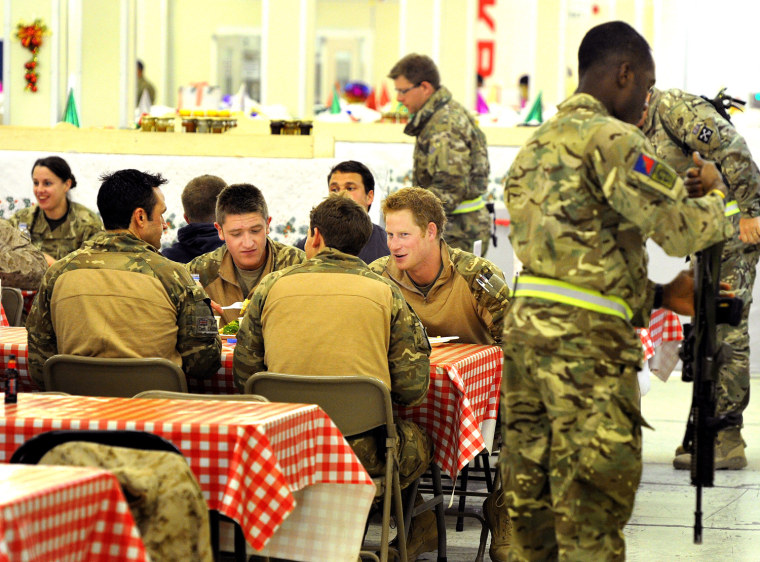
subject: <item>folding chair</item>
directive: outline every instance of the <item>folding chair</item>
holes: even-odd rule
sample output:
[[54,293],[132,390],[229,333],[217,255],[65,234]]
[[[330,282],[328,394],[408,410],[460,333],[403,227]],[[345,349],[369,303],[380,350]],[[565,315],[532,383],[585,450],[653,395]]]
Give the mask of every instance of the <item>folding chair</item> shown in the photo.
[[245,393],[257,393],[272,401],[317,404],[325,411],[345,437],[363,433],[384,425],[386,432],[386,475],[377,480],[378,488],[383,490],[383,511],[380,550],[380,561],[388,561],[391,501],[393,497],[400,555],[402,562],[407,559],[403,508],[398,467],[398,437],[393,417],[392,404],[389,390],[380,380],[363,376],[321,376],[291,375],[267,372],[252,375],[246,382]]
[[23,297],[21,290],[17,288],[3,286],[1,297],[2,306],[4,310],[10,326],[23,326],[21,321],[22,317],[24,304]]
[[72,394],[89,396],[132,397],[141,391],[157,389],[186,392],[187,385],[184,373],[178,365],[164,358],[111,358],[87,357],[61,354],[50,357],[43,366],[44,390],[66,392]]

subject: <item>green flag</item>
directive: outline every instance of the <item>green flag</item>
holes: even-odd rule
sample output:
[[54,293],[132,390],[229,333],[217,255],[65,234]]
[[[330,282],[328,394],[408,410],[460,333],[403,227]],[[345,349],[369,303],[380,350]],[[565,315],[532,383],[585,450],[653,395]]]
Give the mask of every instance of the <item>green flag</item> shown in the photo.
[[334,85],[333,92],[330,110],[330,114],[337,114],[341,113],[340,101],[339,96],[338,90]]
[[79,127],[79,123],[75,100],[74,95],[73,88],[71,88],[69,94],[63,118],[63,122],[69,123]]
[[531,121],[535,121],[539,123],[543,123],[542,93],[540,91],[526,118],[524,123],[530,123]]

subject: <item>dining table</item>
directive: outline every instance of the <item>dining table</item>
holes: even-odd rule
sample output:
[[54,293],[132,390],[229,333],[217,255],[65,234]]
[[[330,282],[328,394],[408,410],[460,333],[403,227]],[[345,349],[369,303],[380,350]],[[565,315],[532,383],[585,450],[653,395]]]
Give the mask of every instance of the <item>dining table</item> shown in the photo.
[[7,461],[18,446],[37,434],[53,430],[135,430],[152,432],[172,442],[184,456],[197,479],[210,509],[215,509],[239,523],[251,548],[258,554],[296,560],[356,560],[362,543],[365,521],[375,494],[373,482],[337,428],[317,405],[231,401],[93,397],[28,393],[19,393],[17,404],[3,404],[0,419],[0,461]]
[[[491,449],[498,410],[503,355],[500,347],[485,345],[445,343],[433,346],[430,358],[430,388],[423,404],[409,408],[395,408],[397,414],[421,425],[433,439],[435,451],[434,458],[444,474],[455,480],[460,470],[484,448]],[[233,367],[234,344],[224,343],[222,351],[222,367],[212,378],[188,380],[189,391],[197,393],[232,394],[240,392],[234,384]]]
[[149,560],[144,546],[116,476],[109,471],[87,467],[13,464],[0,464],[0,562],[19,560],[34,560],[141,561]]
[[[501,374],[503,358],[500,347],[469,344],[446,343],[433,346],[430,361],[431,387],[424,404],[410,409],[398,409],[397,413],[409,417],[424,427],[433,439],[435,447],[435,460],[445,474],[454,480],[462,468],[484,449],[491,450],[498,411]],[[677,362],[679,341],[683,338],[679,317],[670,311],[660,309],[653,311],[648,329],[638,330],[649,364],[661,361],[659,369],[652,369],[655,374],[670,372]],[[29,377],[27,366],[27,333],[25,328],[0,327],[0,366],[5,367],[10,354],[16,355],[19,374],[19,392],[32,392],[40,389]],[[204,379],[188,378],[189,392],[203,394],[235,394],[239,392],[234,382],[233,369],[234,343],[223,337],[221,365],[217,372]]]

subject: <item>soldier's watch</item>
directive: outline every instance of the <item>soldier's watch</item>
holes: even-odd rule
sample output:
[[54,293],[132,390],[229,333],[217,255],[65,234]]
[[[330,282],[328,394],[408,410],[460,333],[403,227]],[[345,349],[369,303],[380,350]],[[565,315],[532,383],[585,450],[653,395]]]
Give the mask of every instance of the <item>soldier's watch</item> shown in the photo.
[[653,309],[657,309],[662,307],[664,295],[664,287],[660,284],[656,284],[654,288],[654,294]]

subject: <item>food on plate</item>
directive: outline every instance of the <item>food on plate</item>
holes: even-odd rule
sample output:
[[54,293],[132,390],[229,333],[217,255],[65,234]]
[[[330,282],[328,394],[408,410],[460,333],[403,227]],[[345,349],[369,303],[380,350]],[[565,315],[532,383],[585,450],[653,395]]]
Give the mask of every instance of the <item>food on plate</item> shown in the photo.
[[239,329],[239,320],[234,320],[223,327],[220,334],[236,334]]

